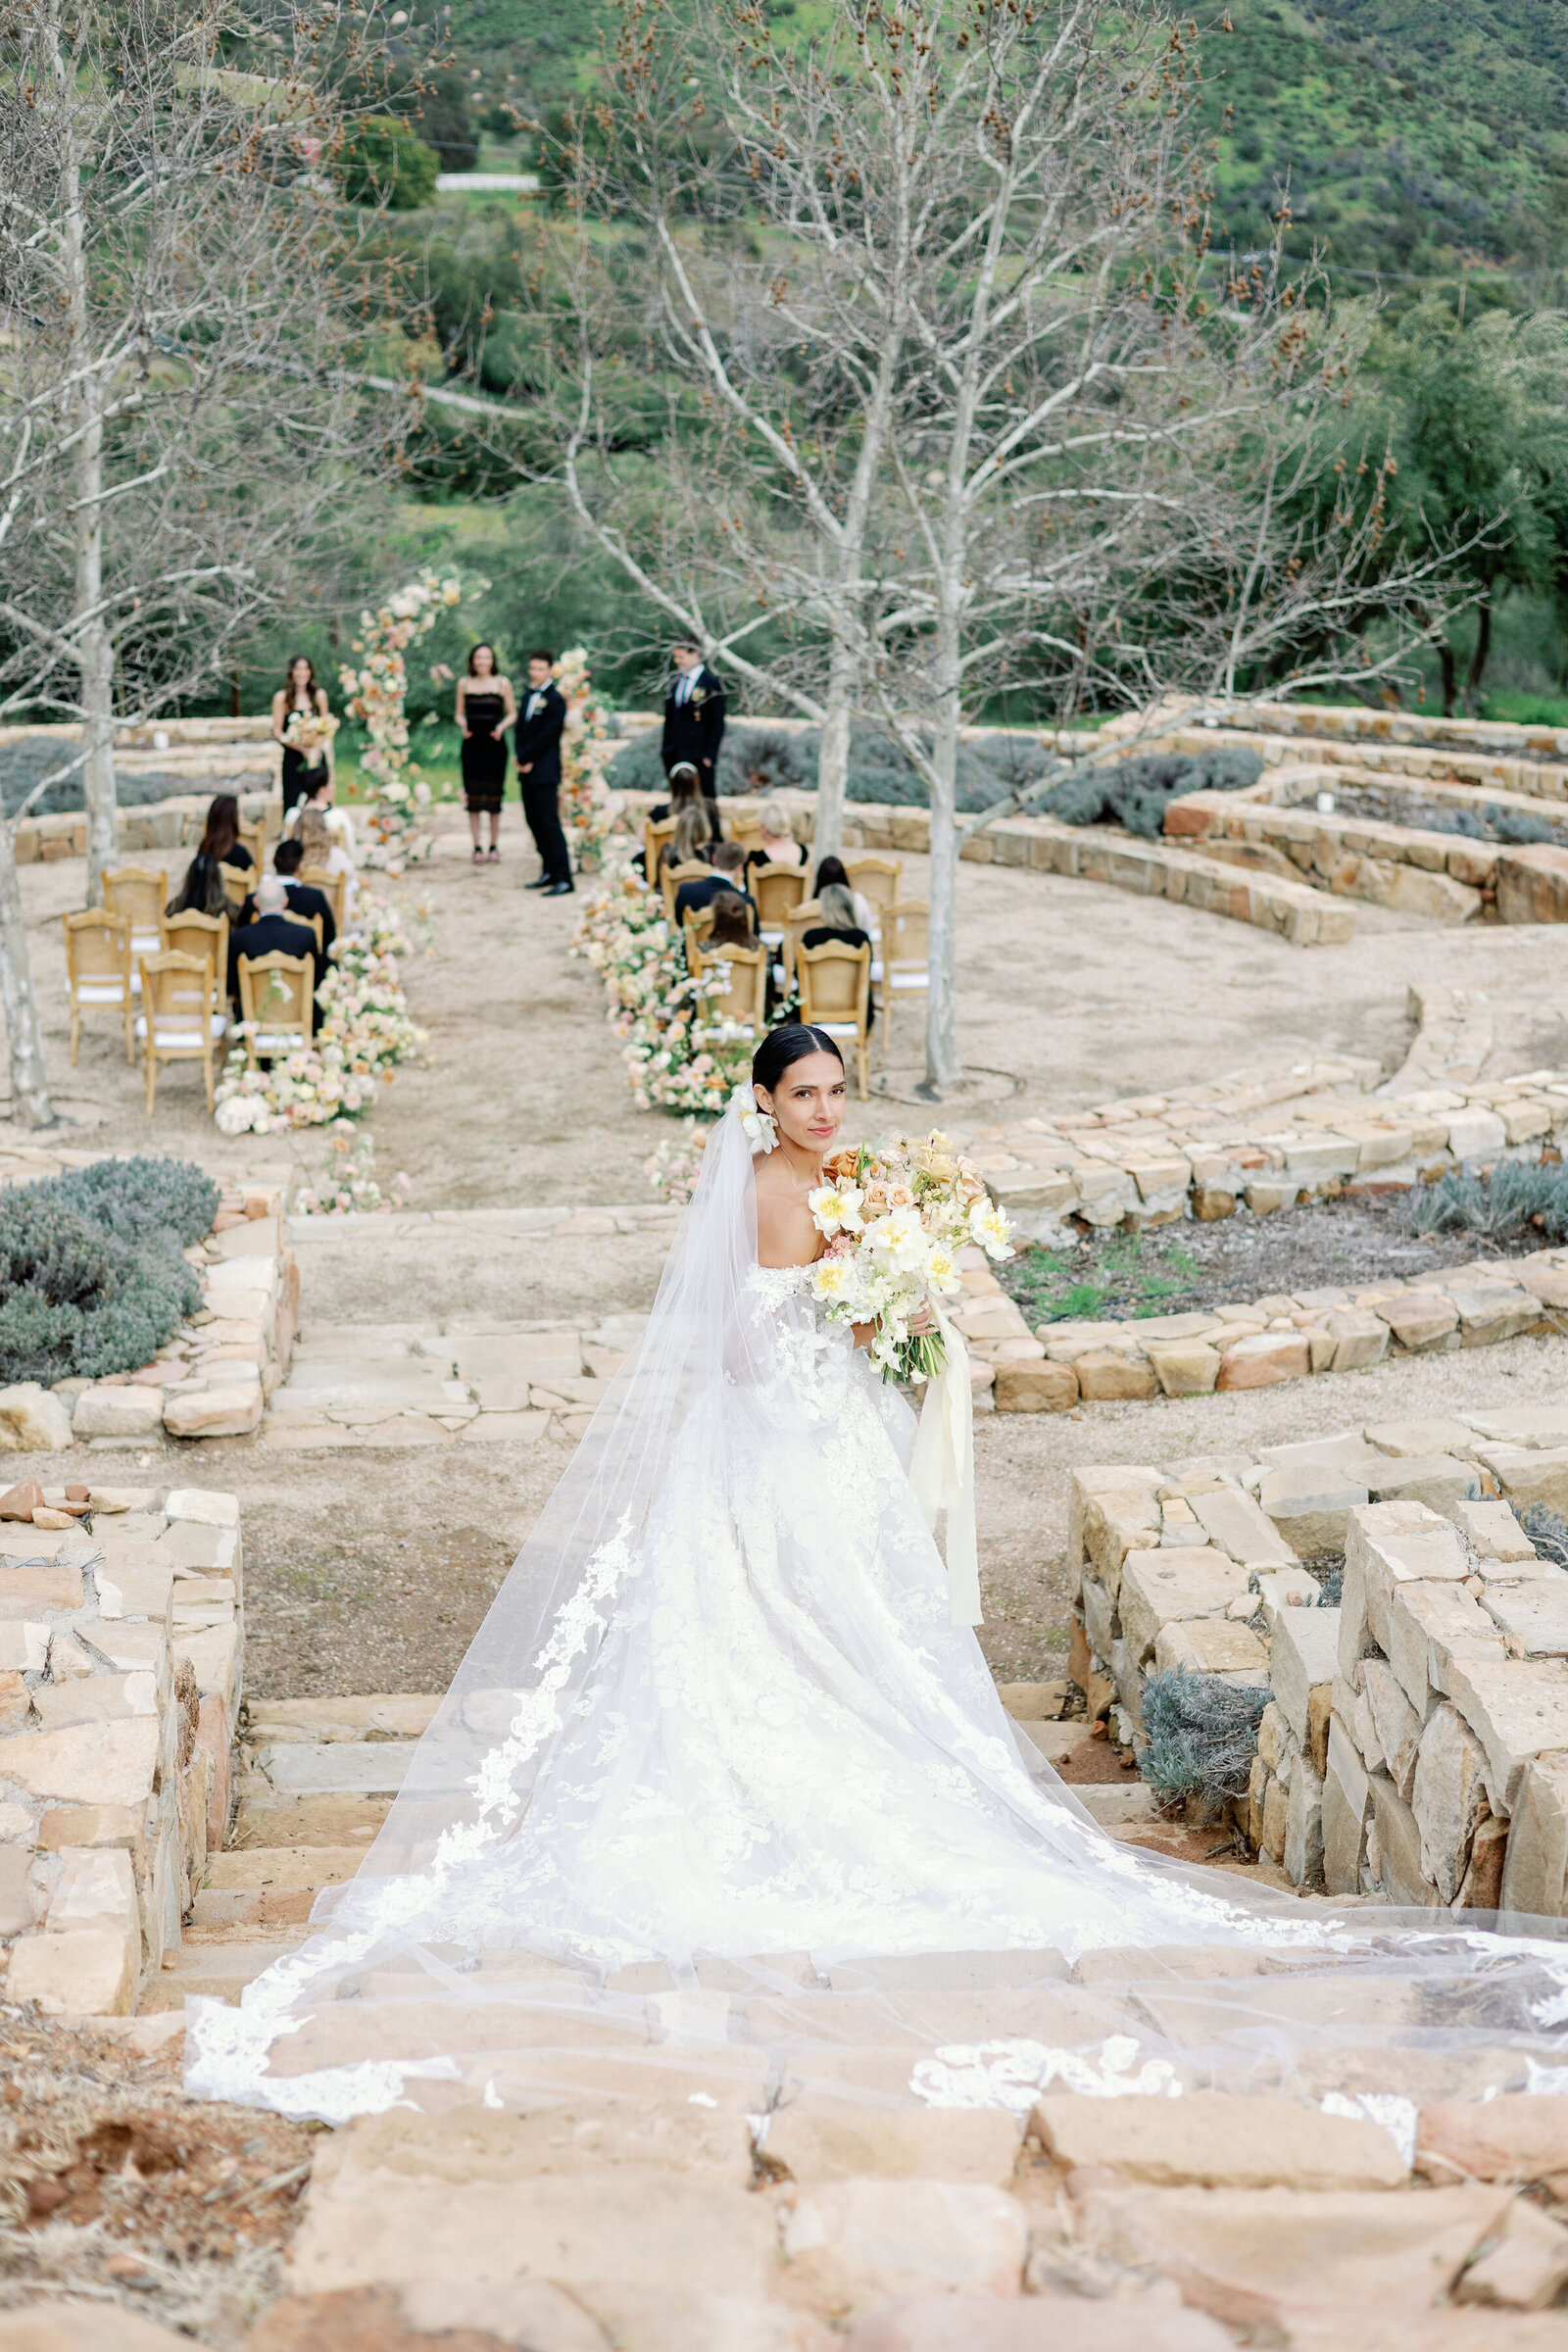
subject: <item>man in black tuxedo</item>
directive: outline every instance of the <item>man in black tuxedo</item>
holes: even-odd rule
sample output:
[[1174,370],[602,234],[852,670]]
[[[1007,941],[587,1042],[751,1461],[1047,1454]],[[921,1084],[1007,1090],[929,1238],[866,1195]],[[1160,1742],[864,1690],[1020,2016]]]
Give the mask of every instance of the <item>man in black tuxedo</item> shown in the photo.
[[707,907],[720,892],[729,891],[743,900],[754,938],[758,930],[758,911],[755,902],[745,886],[745,851],[740,843],[721,841],[711,845],[709,855],[711,871],[708,876],[682,883],[676,891],[674,908],[677,923],[684,923],[686,916]]
[[318,1024],[318,1007],[315,1004],[314,992],[319,976],[315,930],[288,916],[284,881],[275,873],[264,877],[255,893],[256,919],[236,929],[231,936],[229,955],[229,994],[238,1000],[238,961],[241,956],[253,959],[275,952],[292,957],[309,956],[313,966],[313,1035]]
[[561,779],[561,743],[567,708],[551,675],[556,656],[540,650],[529,656],[529,688],[514,725],[514,752],[524,814],[541,859],[541,875],[526,886],[552,896],[569,895],[573,888],[569,858],[557,804]]
[[662,757],[666,775],[682,760],[697,766],[704,798],[715,798],[715,765],[725,727],[725,693],[720,681],[703,663],[698,647],[680,642],[671,649],[677,675],[664,704]]
[[[273,870],[284,879],[286,912],[306,924],[318,915],[321,920],[321,954],[323,960],[329,956],[335,937],[335,918],[330,898],[317,887],[300,883],[296,877],[303,861],[303,847],[297,839],[284,839],[276,845],[273,855]],[[256,898],[254,893],[245,900],[240,916],[240,926],[254,923],[257,915]]]

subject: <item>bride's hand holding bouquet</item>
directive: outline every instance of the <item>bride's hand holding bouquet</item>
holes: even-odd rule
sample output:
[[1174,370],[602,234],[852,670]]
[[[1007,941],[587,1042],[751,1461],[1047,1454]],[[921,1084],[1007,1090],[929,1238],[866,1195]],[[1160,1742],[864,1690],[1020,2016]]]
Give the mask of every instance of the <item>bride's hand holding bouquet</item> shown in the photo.
[[836,1152],[823,1160],[823,1183],[807,1198],[813,1221],[828,1246],[812,1271],[811,1289],[832,1321],[876,1327],[869,1348],[885,1378],[923,1383],[938,1376],[947,1360],[938,1302],[960,1292],[958,1251],[975,1243],[997,1261],[1012,1255],[1007,1218],[989,1200],[983,1178],[944,1135],[935,1132],[923,1139],[899,1138],[874,1150],[864,1146]]

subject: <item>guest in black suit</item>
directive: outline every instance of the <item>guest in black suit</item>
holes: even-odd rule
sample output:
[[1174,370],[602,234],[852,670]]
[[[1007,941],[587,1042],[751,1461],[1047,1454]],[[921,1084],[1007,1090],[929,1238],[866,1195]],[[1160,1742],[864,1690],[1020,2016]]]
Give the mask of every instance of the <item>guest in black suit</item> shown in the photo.
[[[317,887],[299,883],[295,877],[303,861],[303,845],[296,839],[284,839],[277,844],[273,856],[274,871],[283,877],[287,912],[308,924],[316,915],[321,918],[321,953],[323,960],[329,956],[335,939],[335,919],[330,899]],[[241,927],[255,922],[257,914],[256,898],[254,892],[244,901],[239,919]]]
[[541,875],[526,886],[550,896],[568,895],[573,889],[569,858],[557,804],[561,779],[561,741],[566,717],[566,704],[551,677],[556,656],[543,650],[529,656],[529,687],[514,726],[514,754],[524,813],[541,860]]
[[229,956],[229,994],[238,1000],[238,961],[241,956],[256,958],[275,952],[294,957],[310,956],[313,967],[313,1035],[318,1024],[318,1008],[314,1003],[314,992],[318,976],[315,931],[288,916],[284,881],[273,873],[263,878],[255,895],[256,919],[231,933]]
[[671,651],[677,675],[664,704],[662,756],[666,775],[680,762],[691,762],[698,770],[702,796],[710,801],[715,798],[715,766],[725,725],[725,694],[721,681],[703,663],[698,647],[689,644],[676,644]]
[[745,906],[748,921],[755,937],[758,921],[756,903],[744,887],[745,851],[740,843],[720,842],[713,845],[710,853],[712,870],[709,876],[682,883],[675,893],[674,909],[677,923],[683,923],[687,915],[706,907],[724,892],[733,893]]

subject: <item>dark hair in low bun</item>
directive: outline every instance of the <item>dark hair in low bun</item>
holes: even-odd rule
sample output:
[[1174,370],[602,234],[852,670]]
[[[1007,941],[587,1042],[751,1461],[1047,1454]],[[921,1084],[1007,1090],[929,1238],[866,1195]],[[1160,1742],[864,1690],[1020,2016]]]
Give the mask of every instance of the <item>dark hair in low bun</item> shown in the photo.
[[783,1023],[769,1031],[755,1053],[752,1068],[752,1083],[773,1093],[790,1065],[816,1053],[829,1053],[843,1065],[843,1054],[831,1035],[825,1029],[794,1023]]

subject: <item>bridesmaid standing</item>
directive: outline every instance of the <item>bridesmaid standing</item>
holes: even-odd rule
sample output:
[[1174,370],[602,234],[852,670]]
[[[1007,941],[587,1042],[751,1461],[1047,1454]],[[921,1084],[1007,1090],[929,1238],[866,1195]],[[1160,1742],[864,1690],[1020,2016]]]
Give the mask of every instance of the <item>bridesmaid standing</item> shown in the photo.
[[490,829],[489,862],[499,862],[499,820],[509,754],[502,729],[515,719],[515,701],[511,679],[499,673],[493,646],[481,642],[469,653],[466,675],[457,682],[456,719],[463,736],[461,758],[465,797],[472,837],[474,865],[485,861],[481,841],[481,817],[488,812]]
[[272,698],[271,736],[283,746],[281,776],[284,821],[297,804],[319,788],[323,768],[330,773],[331,758],[329,741],[318,742],[305,752],[285,740],[290,719],[325,719],[330,711],[325,690],[318,685],[310,658],[298,655],[290,662],[283,686]]

